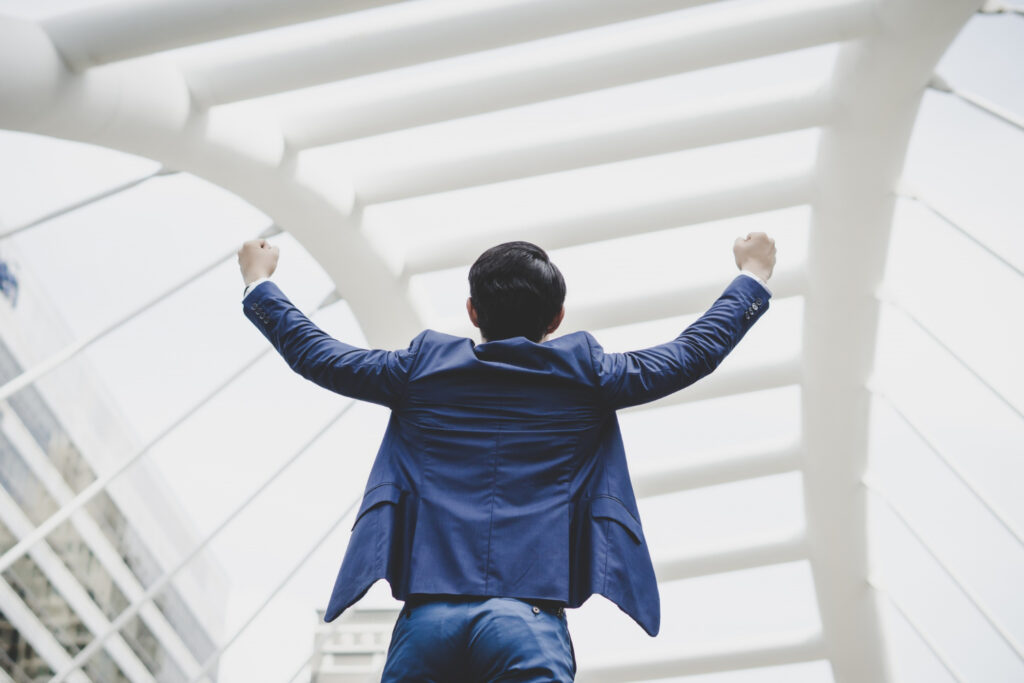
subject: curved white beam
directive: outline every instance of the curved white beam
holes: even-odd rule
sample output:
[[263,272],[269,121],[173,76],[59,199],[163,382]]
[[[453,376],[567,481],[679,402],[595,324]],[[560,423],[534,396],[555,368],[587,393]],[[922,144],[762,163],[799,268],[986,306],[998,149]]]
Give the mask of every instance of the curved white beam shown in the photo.
[[528,225],[519,224],[464,237],[457,240],[439,241],[418,247],[407,255],[403,275],[408,276],[472,263],[486,249],[502,241],[523,240],[535,242],[550,250],[631,235],[651,232],[791,207],[809,203],[813,195],[814,179],[809,171],[776,176],[742,185],[722,188],[708,188],[644,204],[617,208],[600,207],[566,218],[557,218]]
[[816,127],[825,123],[831,112],[831,101],[825,90],[809,90],[805,86],[778,88],[743,93],[706,102],[691,102],[667,108],[653,108],[632,115],[559,130],[525,139],[495,136],[493,146],[476,150],[465,156],[438,159],[428,158],[418,163],[363,166],[355,170],[355,193],[360,204],[365,205],[632,159]]
[[576,678],[577,683],[622,683],[682,677],[686,676],[814,661],[824,658],[826,649],[820,632],[805,635],[801,634],[754,640],[726,647],[721,647],[659,659],[650,658],[639,661],[618,662],[582,668]]
[[668,28],[658,24],[630,34],[630,39],[609,44],[599,40],[528,44],[475,65],[439,71],[441,77],[408,79],[393,88],[366,88],[368,94],[359,98],[348,88],[304,92],[302,98],[289,106],[281,122],[290,148],[303,149],[483,113],[754,58],[854,38],[867,32],[873,25],[874,3],[867,0],[773,0],[700,15],[687,22],[674,22]]
[[224,112],[196,113],[187,89],[177,69],[160,60],[108,65],[76,76],[68,71],[46,33],[33,23],[0,16],[0,69],[6,76],[0,80],[0,127],[88,142],[155,159],[166,168],[190,172],[231,191],[269,215],[274,222],[289,231],[321,263],[359,319],[371,346],[403,346],[423,328],[402,284],[396,281],[390,268],[359,230],[353,213],[351,188],[333,178],[318,179],[304,176],[286,154],[281,136],[268,121]]
[[800,453],[798,444],[790,444],[779,447],[765,447],[760,445],[733,452],[706,454],[693,458],[687,458],[685,462],[651,468],[633,472],[632,477],[636,497],[643,498],[779,474],[798,470],[800,465]]
[[217,51],[199,48],[177,59],[199,106],[208,107],[308,87],[377,72],[518,43],[698,5],[710,0],[493,0],[452,0],[406,3],[383,22],[373,13],[357,17],[347,16],[265,34],[237,38],[230,47],[217,45]]
[[46,19],[44,23],[66,62],[75,71],[115,61],[128,59],[180,47],[388,4],[397,0],[289,0],[285,2],[273,0],[114,0],[76,9]]
[[873,366],[878,306],[873,294],[883,276],[896,185],[921,97],[939,57],[980,2],[973,0],[953,0],[936,4],[927,0],[893,0],[877,5],[880,28],[876,34],[841,48],[832,85],[841,102],[832,125],[824,130],[818,157],[819,192],[814,203],[808,256],[803,355],[804,488],[810,555],[828,653],[836,683],[888,682],[889,675],[875,597],[866,580],[868,569],[866,496],[860,481],[866,467],[870,396],[864,384]]

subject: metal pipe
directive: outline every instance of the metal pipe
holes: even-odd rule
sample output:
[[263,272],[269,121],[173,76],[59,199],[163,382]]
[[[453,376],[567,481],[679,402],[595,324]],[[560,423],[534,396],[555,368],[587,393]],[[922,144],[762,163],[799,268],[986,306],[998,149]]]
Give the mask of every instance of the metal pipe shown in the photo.
[[[112,470],[98,478],[25,537],[0,556],[0,573],[4,572],[33,545],[53,531],[57,526],[69,519],[72,514],[86,504],[102,491],[115,479],[137,462],[155,446],[217,396],[237,379],[273,350],[269,345],[245,363],[140,448],[131,456]],[[324,301],[332,300],[332,296]]]
[[880,586],[876,580],[869,576],[868,582],[874,589],[885,597],[889,603],[901,616],[944,668],[957,683],[965,683],[965,679],[942,653],[933,639],[929,637],[919,622],[915,620],[890,591]]
[[[227,262],[237,254],[233,248],[229,253],[217,258],[174,285],[107,326],[70,344],[40,363],[9,380],[0,387],[0,401],[6,400],[13,394],[29,385],[75,356],[89,346],[164,301],[179,290]],[[260,237],[268,237],[281,231],[274,225],[260,233]]]
[[967,599],[1008,647],[1014,652],[1020,661],[1024,664],[1024,646],[1018,643],[1010,632],[1001,625],[995,617],[984,605],[980,598],[936,552],[910,522],[900,505],[878,485],[872,483],[871,477],[866,474],[861,484],[871,493],[886,505],[921,547]]
[[57,209],[21,225],[0,229],[0,240],[7,238],[89,205],[110,197],[124,192],[137,186],[154,177],[169,175],[176,173],[161,168],[144,176],[130,180]]
[[654,402],[626,408],[625,412],[639,411],[659,408],[722,397],[784,387],[799,384],[802,376],[802,365],[799,355],[788,359],[751,368],[719,370],[695,384]]
[[494,0],[484,3],[472,0],[404,4],[383,22],[377,13],[340,17],[235,39],[230,46],[218,45],[212,50],[195,49],[176,60],[199,106],[208,107],[289,91],[509,45],[699,5],[712,0],[557,0]]
[[496,243],[512,240],[533,241],[550,250],[632,235],[641,234],[791,207],[809,203],[814,193],[814,177],[808,170],[783,175],[775,174],[737,186],[708,188],[704,193],[698,191],[641,204],[610,208],[604,206],[573,216],[543,220],[528,225],[518,224],[468,235],[457,240],[439,241],[419,246],[406,254],[403,277],[472,263],[481,252]]
[[552,131],[540,136],[533,134],[511,138],[496,135],[491,145],[462,155],[439,159],[429,158],[416,163],[362,166],[355,171],[354,183],[358,200],[366,205],[621,161],[811,128],[826,123],[832,111],[832,101],[825,89],[775,88],[702,102],[689,102],[669,108],[653,108],[627,116]]
[[659,560],[654,563],[656,574],[660,583],[796,561],[807,559],[807,547],[806,536],[802,533],[774,538],[734,543],[724,547],[676,558]]
[[196,44],[389,4],[397,0],[347,0],[343,4],[332,0],[291,0],[286,3],[269,0],[111,0],[105,3],[89,5],[46,18],[42,23],[68,65],[73,71]]
[[635,494],[640,498],[679,492],[795,471],[800,467],[800,444],[787,444],[779,447],[756,446],[733,452],[705,454],[685,462],[637,471],[632,476]]
[[752,640],[738,645],[682,654],[666,658],[646,658],[642,661],[619,662],[582,668],[575,680],[579,683],[624,683],[636,681],[656,680],[686,676],[814,661],[827,657],[827,646],[820,631],[809,634]]

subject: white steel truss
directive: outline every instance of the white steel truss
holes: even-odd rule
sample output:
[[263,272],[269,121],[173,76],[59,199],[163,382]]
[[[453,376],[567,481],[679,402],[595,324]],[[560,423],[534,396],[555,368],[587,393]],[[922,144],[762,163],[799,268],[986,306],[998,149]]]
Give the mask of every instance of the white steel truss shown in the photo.
[[[828,658],[837,682],[890,681],[868,562],[865,477],[870,386],[881,283],[896,191],[911,130],[926,86],[952,94],[1020,129],[1019,117],[934,75],[934,65],[981,0],[774,0],[680,21],[684,10],[707,0],[525,0],[343,3],[316,0],[234,3],[198,0],[118,1],[33,22],[0,16],[0,66],[19,64],[0,75],[0,126],[102,145],[154,159],[164,168],[196,174],[228,189],[262,210],[322,262],[375,346],[402,346],[429,318],[408,291],[411,277],[468,263],[484,248],[505,238],[532,239],[553,249],[802,205],[813,207],[808,261],[802,268],[781,268],[771,283],[776,296],[805,298],[802,356],[742,370],[726,370],[681,393],[639,410],[792,385],[801,386],[803,430],[800,442],[710,456],[689,465],[639,473],[637,493],[650,496],[793,471],[802,473],[807,525],[796,535],[756,538],[684,556],[656,558],[662,582],[798,560],[811,561],[822,631],[644,662],[611,662],[582,671],[580,681],[636,681]],[[364,209],[371,205],[817,127],[823,130],[816,163],[810,168],[693,193],[511,228],[507,231],[440,240],[395,260],[363,232]],[[769,90],[610,120],[562,135],[516,140],[431,163],[397,160],[338,182],[303,166],[303,150],[830,43],[841,43],[837,65],[826,89]],[[124,651],[117,632],[204,546],[283,471],[283,467],[248,497],[193,553],[144,592],[133,590],[131,606],[113,622],[94,621],[95,641],[71,659],[0,585],[0,606],[59,672],[55,680],[85,680],[78,668],[104,647],[134,681],[149,680]],[[624,325],[700,309],[719,285],[709,283],[581,308],[573,314],[582,328]],[[0,558],[0,572],[24,555],[46,553],[44,538],[177,426],[264,355],[262,351],[125,462],[76,496],[54,484],[61,510],[34,530],[19,522],[19,542]],[[1,401],[168,295],[170,291],[0,387]],[[355,98],[345,79],[394,72],[437,60],[435,79],[393,78]],[[302,565],[300,561],[251,617],[205,662],[180,662],[193,682],[200,679]],[[935,447],[931,449],[1020,543],[1021,535]],[[1024,658],[1021,647],[953,573],[949,574],[1017,655]],[[621,31],[625,40],[554,43],[556,36]],[[961,678],[910,616],[906,619],[956,680]],[[491,58],[452,70],[446,59],[489,53]],[[243,35],[225,49],[205,51],[209,42]],[[251,116],[259,97],[274,101],[261,116]],[[0,238],[31,228],[49,217],[0,232]],[[1018,9],[988,2],[984,11],[1014,13]],[[295,25],[314,20],[314,42]],[[629,25],[662,13],[672,21]],[[908,193],[952,223],[918,192]],[[186,277],[188,283],[229,257]],[[401,21],[375,23],[389,11]],[[247,100],[245,111],[223,106]],[[347,511],[322,535],[328,538]]]

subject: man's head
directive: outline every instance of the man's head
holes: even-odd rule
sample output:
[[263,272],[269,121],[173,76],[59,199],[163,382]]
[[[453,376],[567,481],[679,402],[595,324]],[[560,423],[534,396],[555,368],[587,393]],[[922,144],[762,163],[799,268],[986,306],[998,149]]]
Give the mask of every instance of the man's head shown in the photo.
[[519,336],[538,342],[558,327],[564,313],[563,304],[567,287],[559,270],[549,259],[544,250],[528,242],[518,241],[501,244],[486,250],[472,266],[469,274],[470,298],[467,302],[467,309],[474,325],[479,326],[484,341],[494,341]]

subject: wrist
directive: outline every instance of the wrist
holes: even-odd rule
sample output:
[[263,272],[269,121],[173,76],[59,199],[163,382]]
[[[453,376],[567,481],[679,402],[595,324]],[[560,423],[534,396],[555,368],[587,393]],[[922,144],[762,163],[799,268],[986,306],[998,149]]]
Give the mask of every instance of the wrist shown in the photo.
[[746,262],[740,266],[740,270],[753,275],[762,281],[767,282],[771,275],[772,269]]

